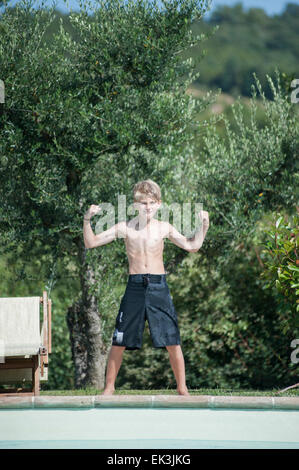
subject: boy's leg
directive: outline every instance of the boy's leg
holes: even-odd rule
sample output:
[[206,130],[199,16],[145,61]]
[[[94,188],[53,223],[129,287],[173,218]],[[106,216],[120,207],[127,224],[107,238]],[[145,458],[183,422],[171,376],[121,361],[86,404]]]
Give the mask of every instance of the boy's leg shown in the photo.
[[115,390],[115,381],[120,367],[122,362],[123,355],[124,349],[125,351],[125,346],[116,346],[112,345],[110,350],[107,367],[105,388],[102,394],[105,395],[112,395]]
[[170,363],[174,373],[177,385],[177,390],[178,394],[183,395],[190,395],[187,388],[185,380],[185,365],[182,350],[180,345],[172,345],[170,346],[166,346],[169,354]]

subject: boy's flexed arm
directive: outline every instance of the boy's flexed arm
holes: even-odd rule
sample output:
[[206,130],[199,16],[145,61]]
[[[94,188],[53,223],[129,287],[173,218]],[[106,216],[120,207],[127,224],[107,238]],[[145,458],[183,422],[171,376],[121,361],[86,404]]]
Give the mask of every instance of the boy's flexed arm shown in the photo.
[[91,205],[87,212],[84,215],[83,231],[84,243],[86,248],[93,248],[107,244],[119,237],[125,237],[125,222],[121,222],[115,225],[107,230],[95,235],[91,227],[90,223],[90,219],[96,214],[100,212],[101,208],[97,205]]
[[168,230],[167,236],[172,242],[181,248],[187,251],[192,252],[197,252],[201,247],[209,227],[209,216],[207,211],[199,211],[199,217],[202,222],[201,227],[197,230],[192,239],[189,239],[176,230],[171,224],[167,223],[167,232]]

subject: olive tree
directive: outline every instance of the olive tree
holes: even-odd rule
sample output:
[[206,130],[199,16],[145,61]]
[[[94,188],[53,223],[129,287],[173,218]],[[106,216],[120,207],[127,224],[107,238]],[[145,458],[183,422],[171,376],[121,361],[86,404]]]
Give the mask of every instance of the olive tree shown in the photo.
[[[11,9],[7,7],[1,15],[0,69],[6,92],[4,108],[0,121],[0,218],[1,250],[15,250],[20,247],[27,253],[38,240],[43,254],[48,254],[50,275],[52,262],[64,258],[66,275],[71,268],[80,278],[81,289],[67,313],[75,371],[75,386],[92,385],[102,389],[112,323],[118,292],[114,287],[124,274],[125,258],[119,242],[103,249],[85,250],[82,233],[83,215],[91,203],[109,202],[116,207],[119,194],[131,196],[133,184],[139,179],[152,178],[163,187],[163,195],[166,201],[175,196],[177,201],[191,200],[188,191],[197,172],[193,155],[194,133],[201,125],[196,115],[210,102],[210,95],[197,102],[185,91],[196,77],[194,60],[181,60],[180,52],[204,39],[191,32],[191,23],[203,16],[207,2],[196,0],[166,0],[159,6],[157,1],[100,0],[90,15],[86,10],[88,3],[81,5],[81,11],[69,14],[74,34],[67,32],[62,25],[51,41],[43,39],[55,16],[55,10],[42,7],[34,9],[31,2],[24,0]],[[182,177],[190,180],[189,187],[182,185]]]

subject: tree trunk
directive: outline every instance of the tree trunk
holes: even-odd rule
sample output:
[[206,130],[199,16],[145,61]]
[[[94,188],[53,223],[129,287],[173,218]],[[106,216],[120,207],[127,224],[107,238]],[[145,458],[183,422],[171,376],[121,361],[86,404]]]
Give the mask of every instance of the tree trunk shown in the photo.
[[95,285],[95,273],[93,267],[86,262],[86,250],[81,239],[77,244],[78,248],[79,266],[82,296],[80,300],[76,301],[68,310],[67,315],[67,322],[70,333],[71,346],[75,372],[75,387],[80,388],[88,386],[103,390],[105,383],[105,368],[109,349],[105,344],[101,336],[102,324],[100,315],[98,310],[97,299],[94,295],[89,293],[89,287]]

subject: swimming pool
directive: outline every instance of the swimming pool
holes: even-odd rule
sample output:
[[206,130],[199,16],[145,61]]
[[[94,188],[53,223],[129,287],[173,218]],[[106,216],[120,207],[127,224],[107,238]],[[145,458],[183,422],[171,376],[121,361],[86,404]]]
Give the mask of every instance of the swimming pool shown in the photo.
[[86,449],[173,449],[299,449],[299,409],[250,408],[250,404],[242,409],[235,407],[231,408],[203,406],[190,405],[186,407],[186,401],[176,402],[158,401],[154,407],[149,400],[135,404],[121,403],[117,405],[106,401],[90,402],[74,406],[74,402],[70,401],[68,407],[62,407],[65,401],[58,406],[55,400],[49,408],[42,399],[39,405],[30,403],[18,409],[12,405],[0,408],[0,449],[31,449],[71,449],[69,448]]

